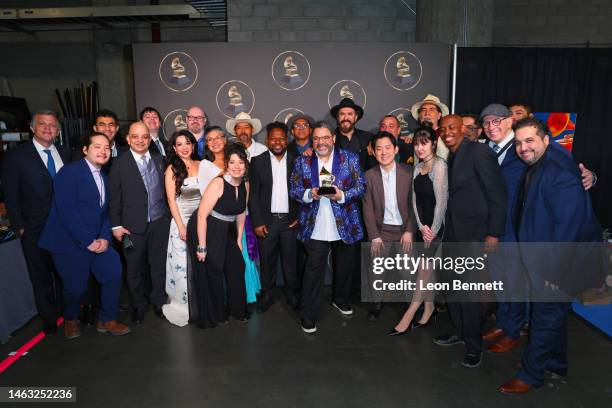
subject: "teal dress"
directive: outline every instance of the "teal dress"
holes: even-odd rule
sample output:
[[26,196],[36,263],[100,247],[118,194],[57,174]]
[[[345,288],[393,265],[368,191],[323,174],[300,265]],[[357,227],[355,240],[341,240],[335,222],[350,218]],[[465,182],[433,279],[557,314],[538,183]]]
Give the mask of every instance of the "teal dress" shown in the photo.
[[247,215],[245,225],[244,232],[242,238],[242,253],[245,264],[245,279],[247,303],[254,303],[257,299],[256,295],[260,292],[261,287],[258,268],[256,262],[258,259],[258,253],[257,240],[252,228],[251,220],[249,215]]

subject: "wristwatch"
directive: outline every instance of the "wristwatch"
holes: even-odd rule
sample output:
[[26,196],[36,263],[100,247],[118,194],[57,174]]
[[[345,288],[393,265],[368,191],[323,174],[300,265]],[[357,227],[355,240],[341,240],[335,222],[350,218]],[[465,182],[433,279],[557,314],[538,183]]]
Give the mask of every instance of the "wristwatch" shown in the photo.
[[207,247],[203,246],[197,245],[196,250],[197,253],[207,253]]

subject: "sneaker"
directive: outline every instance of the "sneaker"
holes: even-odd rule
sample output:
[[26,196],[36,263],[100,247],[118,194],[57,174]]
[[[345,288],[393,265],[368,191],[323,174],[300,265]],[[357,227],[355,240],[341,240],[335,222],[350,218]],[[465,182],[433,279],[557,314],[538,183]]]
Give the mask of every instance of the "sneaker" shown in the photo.
[[482,354],[480,353],[466,353],[463,360],[462,364],[464,367],[473,368],[478,367],[481,363],[482,358]]
[[337,304],[336,302],[332,302],[332,306],[336,308],[338,311],[344,315],[351,315],[353,314],[353,310],[350,304],[347,303],[343,304]]
[[315,321],[311,319],[302,319],[301,322],[301,327],[304,332],[307,333],[311,334],[316,332],[317,331],[317,327]]
[[447,334],[449,335],[445,335],[434,338],[433,342],[437,345],[446,347],[447,346],[451,346],[459,344],[464,342],[456,335],[454,334]]

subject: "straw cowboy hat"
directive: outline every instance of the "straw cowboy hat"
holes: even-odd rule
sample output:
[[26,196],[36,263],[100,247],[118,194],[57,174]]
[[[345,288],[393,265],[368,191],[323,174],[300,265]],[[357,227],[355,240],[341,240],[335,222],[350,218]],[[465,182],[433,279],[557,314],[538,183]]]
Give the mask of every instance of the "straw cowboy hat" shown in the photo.
[[449,109],[446,104],[441,103],[439,98],[433,95],[429,94],[422,100],[416,103],[411,107],[411,113],[414,119],[418,121],[418,111],[424,103],[428,103],[436,105],[441,111],[443,117],[449,114]]
[[234,130],[235,126],[239,123],[248,123],[252,126],[253,130],[253,135],[254,135],[260,132],[262,128],[261,120],[255,118],[251,118],[249,114],[244,112],[240,112],[234,119],[227,120],[226,125],[226,131],[233,136],[235,136],[235,132]]

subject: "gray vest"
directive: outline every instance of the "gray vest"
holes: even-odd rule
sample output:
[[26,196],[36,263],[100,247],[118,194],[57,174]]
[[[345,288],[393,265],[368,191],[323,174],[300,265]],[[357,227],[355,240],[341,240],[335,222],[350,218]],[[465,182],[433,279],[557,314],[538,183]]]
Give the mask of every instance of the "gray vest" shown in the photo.
[[166,205],[162,187],[160,182],[160,178],[157,172],[153,158],[151,158],[148,162],[146,169],[143,169],[141,164],[139,164],[139,169],[147,190],[148,202],[148,221],[150,222],[158,219],[165,215],[166,211]]

